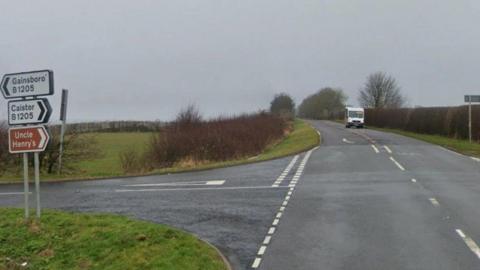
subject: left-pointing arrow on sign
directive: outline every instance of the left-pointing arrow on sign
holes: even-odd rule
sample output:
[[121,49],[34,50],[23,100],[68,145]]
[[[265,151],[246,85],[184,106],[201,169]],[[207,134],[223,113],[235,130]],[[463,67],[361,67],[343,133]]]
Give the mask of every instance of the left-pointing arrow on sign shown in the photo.
[[15,125],[38,124],[46,123],[49,121],[52,111],[52,109],[47,99],[34,99],[32,100],[24,100],[10,101],[8,104],[8,119],[9,125]]
[[10,79],[10,77],[6,77],[4,81],[3,83],[2,81],[2,88],[4,92],[5,97],[9,97],[10,95],[10,93],[7,87],[8,83]]

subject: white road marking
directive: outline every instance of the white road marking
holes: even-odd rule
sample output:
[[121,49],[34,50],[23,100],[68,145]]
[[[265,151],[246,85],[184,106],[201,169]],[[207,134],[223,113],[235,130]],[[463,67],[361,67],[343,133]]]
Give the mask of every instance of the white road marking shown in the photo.
[[114,191],[118,193],[133,192],[153,192],[172,191],[201,191],[222,190],[233,190],[254,189],[273,189],[288,188],[284,186],[277,187],[267,186],[248,186],[244,187],[232,187],[202,188],[182,188],[160,189],[118,189]]
[[475,161],[480,162],[480,158],[472,157],[470,158]]
[[480,249],[476,243],[475,244],[474,240],[467,236],[462,230],[458,229],[456,229],[457,234],[459,235],[472,252],[480,259]]
[[439,202],[434,198],[429,198],[430,202],[435,206],[439,206]]
[[343,141],[345,143],[350,144],[354,144],[354,142],[347,140],[349,139],[343,138],[342,142]]
[[265,246],[261,246],[257,254],[260,256],[263,256],[265,253],[267,247]]
[[299,155],[296,155],[287,166],[282,173],[276,180],[272,186],[273,187],[277,187],[283,182],[285,178],[289,173],[296,163],[299,158]]
[[252,266],[252,268],[256,269],[258,268],[260,264],[262,259],[260,258],[256,258],[253,263]]
[[[8,193],[0,193],[0,196],[4,195],[2,196],[17,195],[24,195],[24,192],[10,192]],[[30,192],[28,192],[28,194],[33,194]]]
[[271,240],[271,236],[266,236],[263,243],[264,245],[268,245],[269,244]]
[[203,181],[183,182],[161,183],[147,184],[143,184],[125,185],[121,185],[124,187],[146,187],[165,186],[189,186],[208,185],[223,185],[225,182],[225,180],[212,180],[208,181]]
[[371,146],[373,149],[377,154],[380,153],[379,149],[374,145],[372,144]]
[[[315,147],[315,148],[307,152],[304,157],[300,164],[288,187],[290,187],[289,191],[284,200],[275,218],[272,223],[272,225],[269,230],[262,244],[252,265],[252,268],[255,269],[259,267],[261,263],[262,257],[264,255],[267,248],[277,227],[289,201],[291,199],[292,193],[296,184],[299,180],[302,174],[307,162],[310,157],[312,152],[319,147]],[[278,180],[274,184],[274,186],[279,184],[284,179]],[[280,176],[284,178],[282,175],[286,175],[289,173],[285,173]]]
[[405,171],[405,168],[397,161],[392,157],[390,157],[390,160],[395,163],[398,168],[403,171]]
[[417,183],[417,180],[416,179],[412,179],[410,180],[414,183]]
[[384,149],[390,154],[394,153],[392,151],[388,146],[384,145]]

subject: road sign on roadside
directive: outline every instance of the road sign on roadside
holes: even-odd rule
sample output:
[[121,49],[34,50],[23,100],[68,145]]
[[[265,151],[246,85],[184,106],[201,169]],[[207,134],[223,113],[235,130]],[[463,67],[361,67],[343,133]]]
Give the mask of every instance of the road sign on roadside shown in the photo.
[[46,123],[49,121],[52,111],[52,109],[47,99],[35,99],[31,100],[24,100],[8,101],[8,121],[9,125],[39,124]]
[[17,73],[8,74],[4,75],[0,85],[0,89],[4,97],[7,99],[24,97],[52,95],[54,92],[54,88],[53,71],[47,70],[39,70],[41,71],[36,71]]
[[9,151],[13,154],[20,153],[37,152],[41,152],[45,150],[48,144],[50,138],[48,133],[44,126],[30,126],[26,127],[10,128],[9,131]]
[[480,95],[465,95],[465,102],[468,103],[470,102],[475,103],[479,103],[480,101]]

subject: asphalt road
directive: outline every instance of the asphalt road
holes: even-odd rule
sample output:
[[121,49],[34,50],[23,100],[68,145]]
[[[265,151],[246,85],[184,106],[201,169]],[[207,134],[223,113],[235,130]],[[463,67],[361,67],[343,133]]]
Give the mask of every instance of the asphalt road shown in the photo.
[[[298,156],[254,164],[201,172],[96,181],[42,184],[42,202],[44,207],[83,212],[111,212],[178,227],[193,233],[217,246],[228,258],[235,269],[293,270],[299,269],[480,269],[480,250],[476,243],[480,243],[480,162],[433,145],[396,135],[365,129],[345,129],[342,125],[330,122],[311,121],[322,134],[323,142],[321,147]],[[0,186],[0,206],[22,206],[22,185]]]

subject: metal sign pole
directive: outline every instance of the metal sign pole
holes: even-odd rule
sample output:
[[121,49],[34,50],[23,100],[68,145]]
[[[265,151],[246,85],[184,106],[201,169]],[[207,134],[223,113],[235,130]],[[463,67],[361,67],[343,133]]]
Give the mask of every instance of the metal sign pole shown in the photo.
[[40,218],[41,214],[40,197],[40,181],[39,162],[39,154],[40,153],[36,152],[34,154],[34,159],[35,175],[35,179],[36,199],[36,214],[37,218]]
[[68,98],[68,90],[64,89],[63,88],[62,93],[61,111],[60,120],[62,121],[60,139],[59,159],[58,174],[62,174],[62,164],[63,150],[64,138],[66,126],[66,117]]
[[24,173],[23,171],[24,177],[24,195],[25,213],[25,218],[28,219],[29,217],[29,184],[28,165],[28,153],[23,153],[23,165]]
[[472,102],[470,97],[469,102],[469,142],[472,143]]

